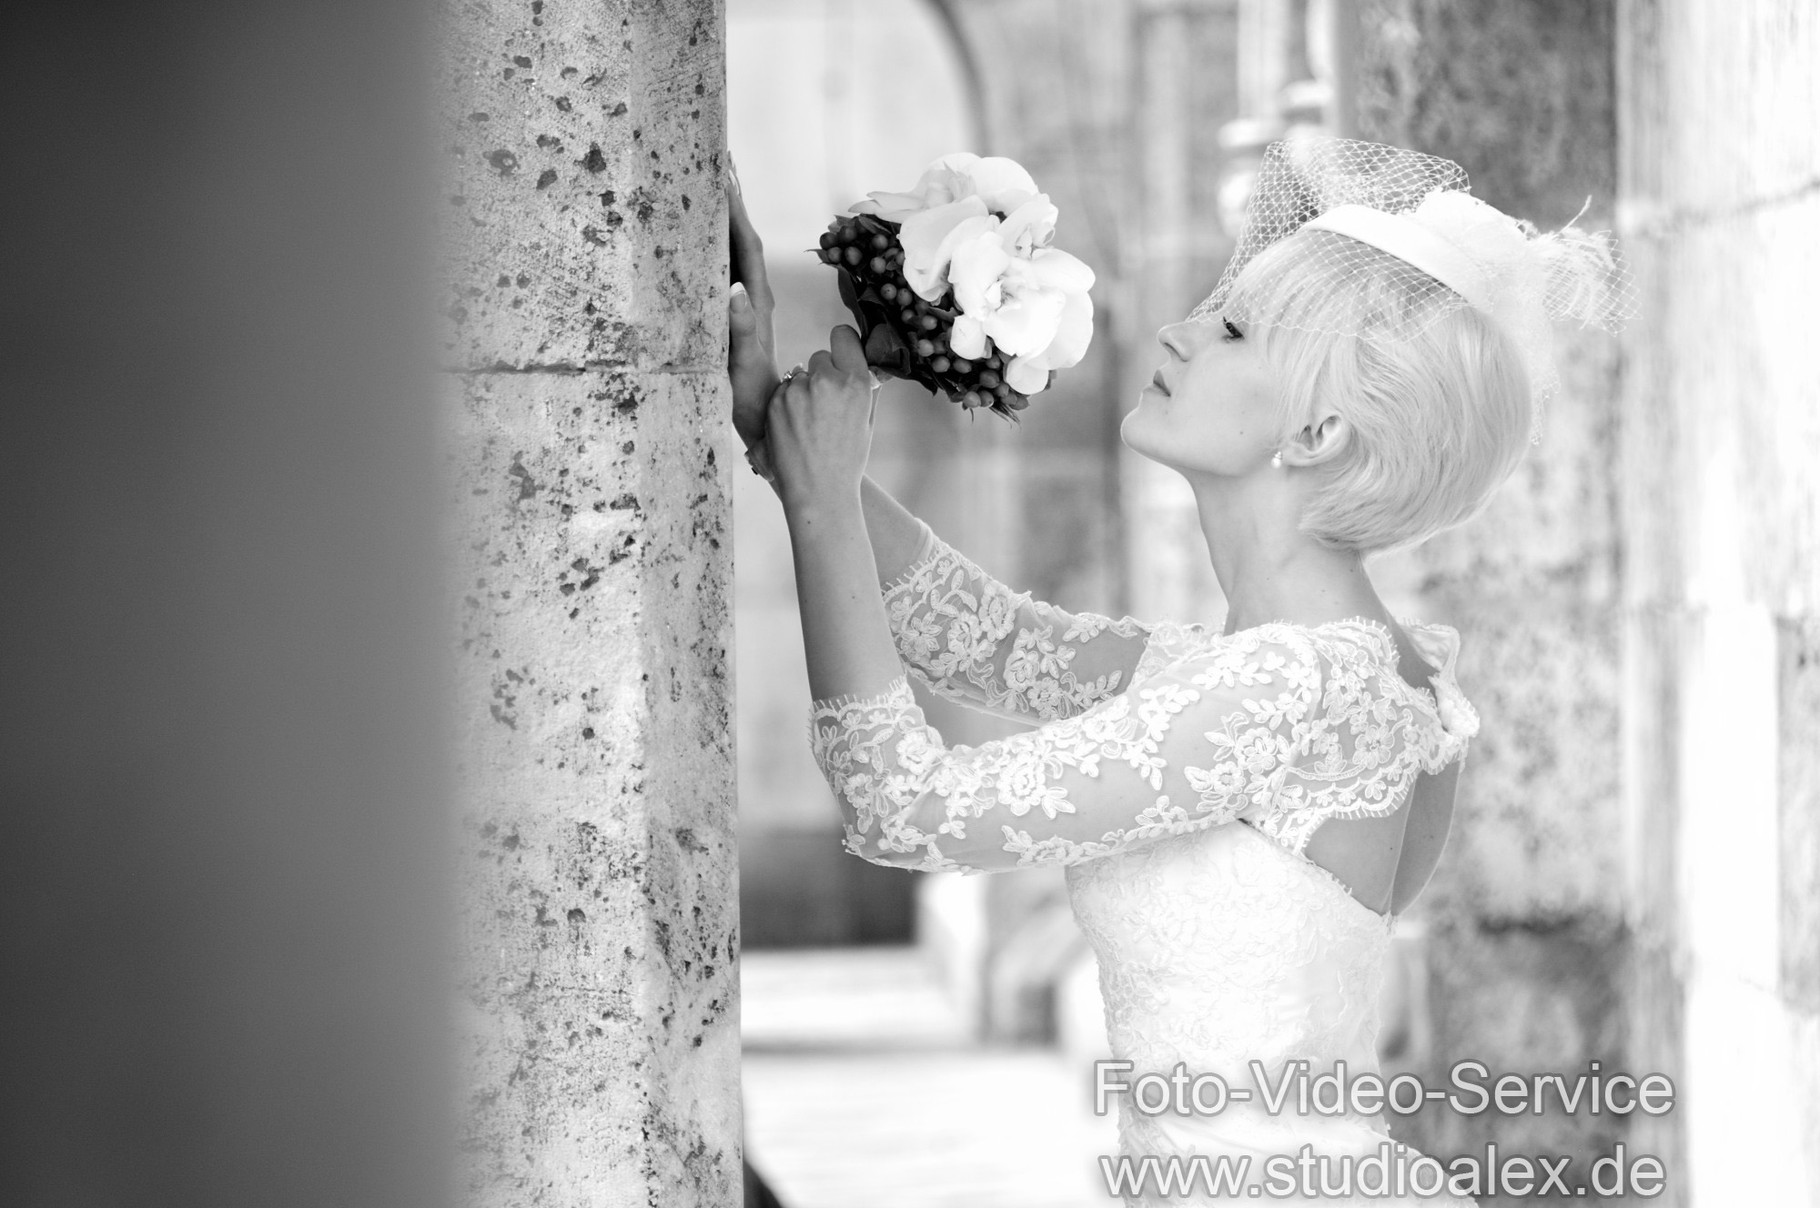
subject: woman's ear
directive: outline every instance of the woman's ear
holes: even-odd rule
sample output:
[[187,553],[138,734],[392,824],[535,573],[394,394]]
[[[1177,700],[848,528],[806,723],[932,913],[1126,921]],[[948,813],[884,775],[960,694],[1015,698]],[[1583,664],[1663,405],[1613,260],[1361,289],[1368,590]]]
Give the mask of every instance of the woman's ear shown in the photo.
[[1343,416],[1329,412],[1317,422],[1304,427],[1292,435],[1283,447],[1282,452],[1285,463],[1293,466],[1310,467],[1328,462],[1339,456],[1349,445],[1352,433],[1350,424]]

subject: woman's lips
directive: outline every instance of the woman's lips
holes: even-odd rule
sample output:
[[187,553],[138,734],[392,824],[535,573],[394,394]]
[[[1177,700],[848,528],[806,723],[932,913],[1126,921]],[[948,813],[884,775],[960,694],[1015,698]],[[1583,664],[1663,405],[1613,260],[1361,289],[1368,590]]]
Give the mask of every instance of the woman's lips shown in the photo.
[[1171,393],[1164,379],[1161,369],[1158,369],[1153,377],[1152,384],[1163,394],[1168,395]]

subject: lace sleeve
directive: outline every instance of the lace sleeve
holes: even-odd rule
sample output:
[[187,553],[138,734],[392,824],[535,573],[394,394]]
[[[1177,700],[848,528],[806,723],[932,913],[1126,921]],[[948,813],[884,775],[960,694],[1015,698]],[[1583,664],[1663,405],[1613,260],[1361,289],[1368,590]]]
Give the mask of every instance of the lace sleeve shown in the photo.
[[927,724],[902,678],[878,698],[818,703],[811,720],[813,751],[846,816],[848,850],[875,863],[921,869],[992,871],[1037,864],[1072,864],[1141,842],[1232,820],[1276,783],[1275,775],[1320,706],[1321,672],[1314,651],[1306,641],[1268,642],[1233,639],[1210,656],[1161,672],[1134,689],[1023,734],[973,747],[947,747]]
[[906,571],[884,586],[884,601],[899,655],[907,670],[939,696],[988,712],[1031,722],[1071,717],[1127,687],[1155,629],[1128,618],[1116,621],[1093,613],[1072,613],[1012,591],[925,528],[925,549]]
[[874,863],[927,870],[996,871],[1037,864],[1070,864],[1120,851],[1135,844],[1243,818],[1297,851],[1327,818],[1388,814],[1401,806],[1419,773],[1436,770],[1462,755],[1466,734],[1450,734],[1425,696],[1403,684],[1365,638],[1346,641],[1293,626],[1272,624],[1232,636],[1073,716],[980,747],[949,746],[927,725],[903,678],[878,697],[820,703],[812,712],[811,739],[815,756],[845,813],[848,850]]

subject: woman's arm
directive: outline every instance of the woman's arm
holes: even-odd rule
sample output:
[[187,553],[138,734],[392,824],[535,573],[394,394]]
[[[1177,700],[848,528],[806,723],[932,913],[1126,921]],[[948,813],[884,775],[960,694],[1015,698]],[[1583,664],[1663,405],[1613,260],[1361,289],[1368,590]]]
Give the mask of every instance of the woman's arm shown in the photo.
[[[1153,634],[1153,628],[1127,618],[1117,621],[1090,613],[1073,614],[1013,591],[935,537],[931,530],[869,478],[862,477],[859,493],[870,558],[849,547],[849,566],[873,565],[873,592],[882,590],[897,653],[906,669],[940,696],[1026,723],[1072,715],[1126,687]],[[728,366],[733,398],[733,419],[754,466],[781,493],[766,435],[767,408],[778,383],[772,329],[774,303],[759,238],[746,213],[736,180],[730,176],[728,191],[734,294],[730,301]]]
[[1127,617],[1117,621],[1094,613],[1073,613],[1009,588],[924,528],[922,549],[898,575],[882,575],[887,616],[903,665],[938,695],[997,715],[1032,723],[1073,716],[1128,687],[1147,652],[1166,653],[1183,635],[1198,636],[1200,626],[1154,626]]
[[928,726],[901,678],[879,697],[818,705],[811,714],[812,749],[846,816],[849,851],[877,864],[930,870],[997,871],[1037,864],[1069,864],[1242,818],[1296,852],[1329,819],[1388,816],[1401,808],[1421,774],[1440,771],[1462,757],[1471,728],[1452,730],[1397,678],[1393,667],[1375,665],[1357,642],[1289,625],[1268,625],[1234,634],[1078,715],[978,747],[949,746]]
[[811,714],[813,751],[846,816],[849,851],[877,864],[930,870],[1001,871],[1036,864],[1070,864],[1122,850],[1136,844],[1227,822],[1274,798],[1288,764],[1299,758],[1321,710],[1322,663],[1312,643],[1290,632],[1267,639],[1254,632],[1225,641],[1211,658],[1171,669],[1078,715],[977,747],[948,747],[925,721],[901,678],[880,696],[818,705]]
[[872,390],[870,373],[856,331],[843,325],[831,333],[831,350],[814,354],[805,372],[794,374],[774,392],[766,412],[767,438],[790,533],[811,693],[817,701],[879,695],[901,674],[877,585],[877,569],[861,500],[861,484],[869,446]]

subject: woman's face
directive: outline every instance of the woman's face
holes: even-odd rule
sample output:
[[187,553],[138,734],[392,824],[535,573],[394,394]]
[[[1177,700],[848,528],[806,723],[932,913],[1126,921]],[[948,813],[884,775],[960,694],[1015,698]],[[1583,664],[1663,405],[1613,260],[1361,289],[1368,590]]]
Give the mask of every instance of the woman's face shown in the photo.
[[1120,429],[1123,442],[1136,452],[1180,471],[1241,478],[1267,465],[1278,446],[1279,403],[1275,378],[1262,358],[1260,346],[1238,327],[1217,319],[1204,322],[1182,322],[1163,327],[1157,337],[1167,356]]

